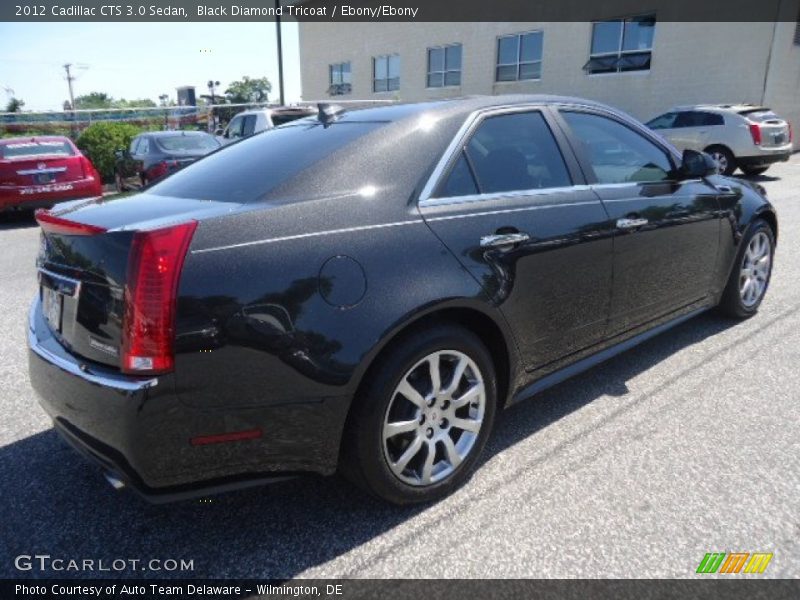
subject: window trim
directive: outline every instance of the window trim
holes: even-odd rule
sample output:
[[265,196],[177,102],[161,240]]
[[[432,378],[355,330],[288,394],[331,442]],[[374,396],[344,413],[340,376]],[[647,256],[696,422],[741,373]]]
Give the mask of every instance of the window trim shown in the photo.
[[[588,182],[584,180],[579,168],[581,163],[575,155],[569,137],[564,133],[562,124],[553,117],[552,105],[544,103],[532,103],[488,107],[476,110],[469,114],[440,158],[419,195],[417,203],[420,208],[462,203],[483,201],[520,196],[537,196],[589,189]],[[435,196],[434,193],[449,175],[471,136],[486,118],[510,114],[539,111],[552,134],[569,176],[573,183],[569,186],[473,194],[461,196]],[[566,151],[572,152],[573,156],[572,160],[567,156]]]
[[[655,28],[658,23],[656,11],[653,12],[643,13],[627,16],[608,19],[604,19],[591,22],[592,27],[589,39],[589,57],[584,66],[584,70],[587,76],[599,76],[616,75],[636,73],[641,74],[649,74],[652,69],[653,50],[655,42]],[[653,38],[649,50],[623,50],[625,31],[625,25],[635,19],[644,17],[652,17],[654,21],[654,27]],[[617,63],[615,71],[597,72],[592,72],[586,68],[591,61],[596,58],[616,58],[620,60],[625,56],[641,54],[646,52],[650,52],[650,66],[645,69],[636,69],[622,70]],[[592,53],[592,47],[594,36],[595,26],[600,23],[616,22],[622,22],[618,43],[618,51],[608,52]]]
[[[535,29],[527,31],[500,35],[496,36],[495,45],[494,84],[512,84],[527,81],[541,81],[542,77],[544,52],[544,29]],[[537,33],[542,35],[542,51],[541,58],[537,61],[521,62],[522,42],[522,37],[526,35]],[[519,40],[517,52],[517,61],[514,63],[500,63],[500,40],[516,36]],[[520,79],[520,69],[523,64],[528,65],[538,63],[540,66],[540,75],[536,78]],[[515,66],[517,67],[516,78],[512,80],[498,80],[497,76],[499,67]]]
[[[463,44],[460,42],[453,42],[455,43],[444,44],[426,47],[426,61],[425,90],[431,90],[460,88],[462,79],[463,69]],[[453,69],[449,70],[446,67],[446,49],[457,46],[461,47],[461,60],[458,70]],[[442,71],[430,71],[430,51],[440,49],[444,51],[443,60],[444,62]],[[455,85],[445,85],[446,73],[459,73],[459,84]],[[441,74],[443,78],[443,85],[439,86],[429,86],[429,78],[431,74]]]
[[[399,71],[401,65],[400,62],[400,54],[396,52],[394,53],[376,55],[372,57],[372,93],[377,94],[386,94],[399,92],[401,83],[401,77]],[[392,57],[398,57],[398,79],[397,89],[389,89],[389,81],[394,78],[389,77],[389,59]],[[387,62],[386,77],[380,79],[376,77],[376,69],[377,61],[382,58],[386,58]],[[379,80],[383,80],[387,82],[387,89],[385,90],[377,91],[375,83]]]

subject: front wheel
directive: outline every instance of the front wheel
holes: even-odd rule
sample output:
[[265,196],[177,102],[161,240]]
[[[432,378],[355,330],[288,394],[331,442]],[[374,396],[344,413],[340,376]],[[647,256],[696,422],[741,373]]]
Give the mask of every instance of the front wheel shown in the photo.
[[756,313],[766,293],[771,276],[775,245],[774,234],[769,224],[759,218],[752,223],[742,242],[735,265],[731,273],[719,306],[723,313],[736,318],[748,318]]
[[409,504],[436,500],[452,492],[467,479],[475,465],[492,428],[497,400],[497,387],[493,364],[485,347],[473,333],[456,326],[438,325],[407,336],[395,345],[376,368],[356,400],[345,433],[342,470],[348,478],[376,496],[397,504]]

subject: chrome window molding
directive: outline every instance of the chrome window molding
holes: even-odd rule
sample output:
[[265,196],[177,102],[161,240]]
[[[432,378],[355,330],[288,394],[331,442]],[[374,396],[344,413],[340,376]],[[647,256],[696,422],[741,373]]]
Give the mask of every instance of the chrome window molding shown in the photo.
[[[592,186],[580,184],[580,185],[554,187],[550,188],[534,188],[526,190],[518,190],[503,192],[495,192],[483,194],[476,194],[461,196],[432,198],[428,198],[424,203],[420,203],[420,206],[427,207],[476,202],[493,200],[505,198],[512,198],[536,196],[547,196],[570,192],[590,190]],[[585,204],[584,201],[578,204]]]

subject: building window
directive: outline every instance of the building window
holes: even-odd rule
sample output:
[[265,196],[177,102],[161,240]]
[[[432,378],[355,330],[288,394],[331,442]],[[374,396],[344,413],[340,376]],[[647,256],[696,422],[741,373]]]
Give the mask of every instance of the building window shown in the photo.
[[462,44],[452,44],[447,46],[428,48],[427,88],[431,88],[453,86],[458,86],[461,84]]
[[527,33],[510,35],[498,38],[496,74],[496,81],[536,80],[541,78],[543,40],[543,32],[537,31]]
[[655,14],[624,19],[597,22],[593,23],[590,57],[583,69],[588,73],[615,73],[650,69],[654,34],[656,23]]
[[329,88],[328,92],[330,96],[339,95],[343,95],[351,93],[352,89],[351,82],[351,63],[348,61],[329,65]]
[[386,55],[373,58],[373,92],[383,92],[399,90],[400,84],[400,58],[398,54]]

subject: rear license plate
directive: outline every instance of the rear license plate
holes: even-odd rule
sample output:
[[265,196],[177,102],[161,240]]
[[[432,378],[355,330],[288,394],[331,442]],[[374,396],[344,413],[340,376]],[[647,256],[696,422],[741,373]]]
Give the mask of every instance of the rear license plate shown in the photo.
[[55,180],[55,175],[52,173],[42,173],[34,175],[34,182],[38,184],[49,184]]
[[782,133],[778,134],[774,134],[773,137],[773,142],[775,145],[779,145],[784,143],[785,141],[785,135]]
[[44,317],[55,332],[61,333],[61,320],[62,314],[63,296],[54,290],[42,285],[42,305]]

